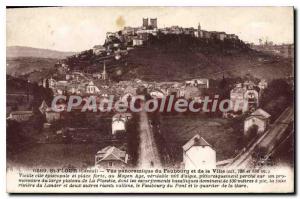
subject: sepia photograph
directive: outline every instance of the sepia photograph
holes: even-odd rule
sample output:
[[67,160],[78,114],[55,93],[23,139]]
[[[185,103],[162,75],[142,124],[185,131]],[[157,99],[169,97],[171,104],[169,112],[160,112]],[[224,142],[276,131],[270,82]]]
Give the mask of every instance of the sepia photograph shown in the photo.
[[295,86],[294,7],[99,7],[6,7],[6,173],[7,192],[12,193],[189,193],[294,193],[295,177]]

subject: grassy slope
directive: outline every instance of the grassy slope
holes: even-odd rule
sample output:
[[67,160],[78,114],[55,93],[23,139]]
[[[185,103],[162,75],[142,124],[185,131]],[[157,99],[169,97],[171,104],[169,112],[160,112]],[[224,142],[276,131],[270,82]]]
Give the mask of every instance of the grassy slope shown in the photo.
[[58,60],[56,59],[45,58],[27,57],[19,57],[17,58],[7,58],[7,62],[6,73],[10,75],[18,76],[26,74],[30,74],[29,79],[32,81],[37,81],[45,76],[49,71],[53,69],[55,64]]
[[243,76],[248,73],[249,73],[259,78],[264,78],[269,79],[280,78],[292,73],[292,60],[272,57],[246,48],[244,44],[234,47],[230,43],[226,45],[218,42],[212,42],[208,44],[204,42],[191,38],[166,38],[160,39],[157,41],[151,42],[140,48],[132,50],[129,54],[128,62],[132,65],[138,68],[135,71],[135,75],[146,79],[167,80],[179,80],[194,77],[199,77],[218,78],[222,77],[224,71],[225,76],[233,75],[234,76]]
[[171,154],[170,155],[179,162],[182,161],[182,146],[195,135],[199,133],[205,140],[213,146],[217,153],[217,159],[218,161],[233,157],[235,153],[235,150],[240,149],[241,145],[240,141],[241,135],[237,134],[230,126],[227,120],[218,118],[214,119],[210,119],[191,117],[166,117],[161,120],[161,130],[166,141]]
[[42,49],[29,47],[19,46],[11,46],[7,48],[6,55],[7,59],[6,74],[11,75],[18,76],[25,75],[25,77],[31,81],[37,82],[48,74],[53,68],[55,63],[59,60],[72,55],[76,53],[72,52],[64,52],[46,49]]

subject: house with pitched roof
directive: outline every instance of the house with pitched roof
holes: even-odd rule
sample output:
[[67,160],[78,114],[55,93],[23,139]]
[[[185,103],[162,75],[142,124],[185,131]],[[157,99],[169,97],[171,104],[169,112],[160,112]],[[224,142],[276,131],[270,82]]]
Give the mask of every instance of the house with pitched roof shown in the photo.
[[[45,111],[46,119],[48,123],[52,123],[53,122],[61,119],[61,112],[53,110],[51,107],[48,107]],[[57,107],[57,109],[61,109],[63,107]]]
[[137,37],[133,37],[132,41],[132,45],[135,46],[142,46],[143,44],[143,39],[136,36]]
[[100,92],[100,89],[95,85],[93,81],[91,81],[87,84],[86,89],[86,93],[91,94],[95,94]]
[[201,78],[203,79],[194,79],[186,81],[186,85],[197,86],[195,87],[205,88],[209,88],[209,79],[205,79]]
[[257,133],[262,133],[267,129],[269,124],[270,118],[271,115],[262,109],[257,109],[257,110],[250,114],[250,116],[245,119],[244,124],[244,134],[246,135],[248,131],[252,126],[256,125],[258,128]]
[[183,146],[183,159],[184,169],[198,169],[207,168],[211,169],[216,167],[216,152],[210,144],[202,137],[198,134],[197,134],[184,145]]
[[96,153],[95,158],[95,165],[96,167],[105,168],[123,168],[127,166],[128,162],[128,153],[127,155],[126,151],[123,151],[113,146],[108,146],[104,148]]
[[247,105],[247,109],[251,111],[254,111],[259,105],[259,94],[257,90],[253,89],[248,89],[250,90],[246,90],[244,96],[245,101],[246,99]]
[[180,89],[178,94],[176,95],[179,97],[184,97],[186,99],[194,99],[198,97],[202,96],[203,93],[201,89],[197,87],[188,85],[189,86],[186,86]]
[[249,81],[247,81],[242,84],[238,84],[230,91],[231,109],[235,112],[242,111],[243,113],[250,110],[250,111],[254,111],[259,105],[259,92],[255,89],[254,85],[255,86],[253,82]]
[[95,45],[93,48],[93,52],[95,55],[99,55],[103,53],[105,53],[106,49],[104,46],[100,45]]
[[154,98],[159,98],[160,99],[165,97],[166,95],[166,93],[159,89],[156,88],[154,89],[150,92],[150,96]]
[[112,118],[112,134],[114,135],[118,133],[122,133],[126,132],[126,125],[127,121],[131,119],[132,117],[131,113],[119,113],[115,114]]
[[24,122],[29,120],[33,115],[33,111],[12,111],[7,119],[14,120],[20,122]]
[[239,111],[244,111],[246,110],[245,106],[248,106],[245,104],[244,95],[246,91],[246,88],[242,87],[241,83],[240,85],[239,83],[237,86],[230,91],[230,98],[231,102],[232,110],[236,112]]
[[263,79],[259,82],[258,86],[260,90],[263,90],[267,88],[268,86],[268,82],[264,79]]
[[133,99],[137,94],[136,92],[137,88],[131,85],[128,85],[123,92],[123,96],[122,94],[121,99],[123,101],[127,101],[130,99],[128,98]]

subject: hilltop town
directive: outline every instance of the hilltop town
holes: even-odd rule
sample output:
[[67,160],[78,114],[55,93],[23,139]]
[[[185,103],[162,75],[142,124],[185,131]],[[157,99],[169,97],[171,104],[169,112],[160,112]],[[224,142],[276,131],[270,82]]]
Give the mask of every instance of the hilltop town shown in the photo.
[[[176,40],[182,50],[201,52],[201,61],[213,53],[230,56],[239,54],[253,56],[260,55],[257,63],[273,65],[281,63],[271,55],[265,55],[254,50],[236,35],[223,32],[203,30],[199,22],[197,28],[185,28],[177,26],[158,28],[157,18],[143,18],[141,27],[124,27],[121,31],[107,33],[104,44],[99,44],[90,49],[60,60],[55,65],[55,69],[35,85],[21,81],[14,87],[23,86],[26,91],[22,93],[12,93],[7,103],[8,115],[8,139],[25,148],[38,147],[39,155],[35,155],[36,152],[29,150],[29,154],[37,157],[35,161],[50,162],[48,166],[56,166],[60,164],[70,167],[128,168],[141,167],[204,168],[212,168],[238,164],[245,151],[250,151],[251,145],[260,145],[257,139],[263,136],[272,137],[283,114],[288,115],[292,106],[293,78],[292,74],[287,74],[285,78],[271,80],[255,76],[249,71],[238,77],[231,77],[226,69],[221,68],[217,71],[210,71],[210,67],[205,66],[204,62],[194,67],[205,68],[201,76],[183,67],[172,67],[173,60],[166,60],[167,69],[162,67],[147,73],[147,68],[141,72],[142,59],[138,56],[132,57],[132,53],[152,53],[164,50],[180,56],[183,52],[179,49],[175,50],[170,41]],[[129,111],[121,113],[114,110],[110,112],[81,112],[82,103],[70,112],[65,111],[67,101],[62,101],[58,104],[65,110],[61,112],[52,111],[51,104],[52,97],[61,95],[69,96],[76,95],[86,99],[90,96],[96,96],[98,102],[109,100],[109,96],[113,95],[115,100],[129,101],[139,95],[143,95],[146,99],[168,99],[173,96],[177,99],[200,102],[207,96],[213,97],[217,95],[221,99],[229,99],[235,104],[240,104],[237,109],[232,109],[226,112],[207,113],[203,111],[199,113],[188,112],[184,113],[133,113]],[[44,160],[42,153],[52,149],[51,144],[68,153],[55,157],[56,161]],[[289,120],[288,125],[277,134],[281,136],[276,142],[280,142],[292,132]],[[11,148],[11,162],[24,161],[24,157],[18,156],[18,149]],[[276,164],[265,159],[251,157],[251,164]],[[155,60],[161,58],[158,52],[147,64],[149,70],[154,66],[159,66]],[[264,148],[259,156],[268,155],[271,148]],[[83,152],[78,149],[73,150],[71,144],[83,146]],[[266,145],[274,146],[274,141],[270,139]],[[147,46],[151,46],[154,50],[150,52]],[[206,65],[213,65],[208,60]],[[17,131],[24,132],[21,136]],[[290,55],[284,58],[292,59]],[[35,130],[29,127],[36,126]],[[167,78],[162,78],[161,73]]]
[[[164,61],[164,57],[160,57],[155,63],[155,54],[173,54],[179,58],[182,55],[189,54],[193,48],[215,53],[220,50],[224,53],[233,53],[236,51],[245,51],[249,50],[249,46],[242,42],[237,35],[231,34],[227,34],[224,32],[208,31],[202,30],[199,24],[197,29],[192,28],[186,28],[175,26],[164,28],[157,28],[157,19],[151,19],[145,18],[141,27],[125,27],[121,30],[116,32],[107,32],[105,41],[103,45],[96,45],[91,49],[67,58],[57,65],[63,67],[66,65],[72,70],[80,70],[86,73],[101,73],[105,62],[110,74],[110,78],[115,80],[124,79],[134,76],[141,78],[155,79],[155,70],[159,70],[163,74],[166,67],[177,69],[177,68],[182,67],[180,61],[178,66],[172,66],[168,60],[174,57],[166,57],[165,64],[167,63],[170,66],[163,66],[157,63]],[[147,60],[138,60],[142,57],[149,57],[149,64]],[[168,71],[170,77],[173,70]],[[148,68],[142,69],[143,65]],[[188,60],[184,60],[188,63]]]

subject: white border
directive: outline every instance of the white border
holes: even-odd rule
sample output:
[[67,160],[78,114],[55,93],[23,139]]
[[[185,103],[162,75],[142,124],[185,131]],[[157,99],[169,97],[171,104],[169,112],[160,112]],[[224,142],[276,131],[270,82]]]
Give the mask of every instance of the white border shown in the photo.
[[90,0],[55,0],[49,1],[27,0],[10,0],[6,2],[6,5],[15,6],[293,6],[296,1],[286,0],[276,0],[278,1],[270,0],[263,0],[265,1],[257,0],[247,1],[229,0],[225,1],[215,0],[204,0],[200,1],[190,0],[153,0],[149,1],[143,0],[121,0],[123,1],[117,0],[102,1]]

